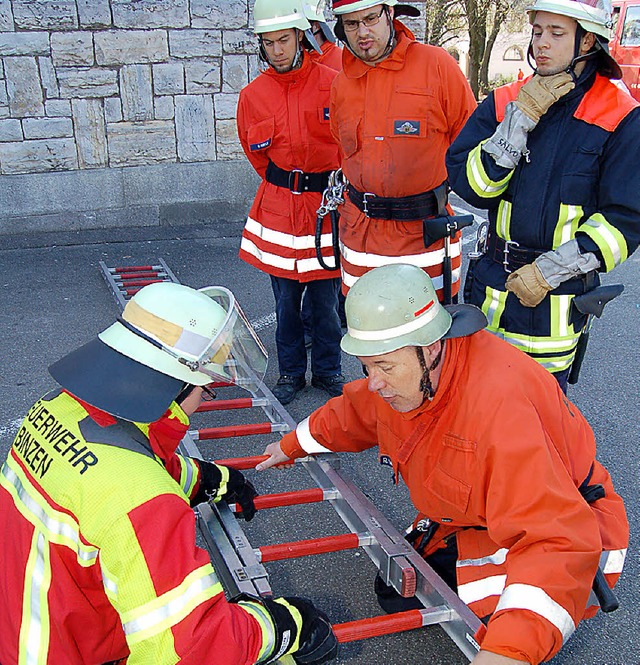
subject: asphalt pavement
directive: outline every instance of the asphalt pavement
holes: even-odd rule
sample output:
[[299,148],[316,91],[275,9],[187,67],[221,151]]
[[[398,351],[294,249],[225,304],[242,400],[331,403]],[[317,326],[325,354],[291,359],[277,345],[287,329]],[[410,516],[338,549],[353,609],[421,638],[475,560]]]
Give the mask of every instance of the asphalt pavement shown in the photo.
[[[93,337],[111,323],[120,310],[98,268],[101,260],[109,266],[149,264],[161,257],[182,283],[195,287],[220,284],[231,289],[256,328],[270,355],[266,384],[273,387],[277,376],[274,304],[268,277],[240,261],[237,256],[241,223],[202,226],[194,225],[0,236],[0,336],[2,355],[0,430],[0,458],[4,458],[20,422],[30,405],[41,395],[56,386],[46,370],[49,364]],[[640,336],[640,252],[604,279],[608,283],[624,282],[625,292],[608,306],[602,319],[595,322],[579,385],[570,387],[569,396],[587,417],[597,435],[599,459],[607,466],[621,495],[625,499],[632,530],[631,543],[623,576],[616,590],[621,604],[619,611],[584,622],[553,662],[557,665],[638,665],[640,661],[639,563],[638,558],[640,515],[639,422],[640,372],[637,349]],[[271,584],[277,594],[307,595],[328,612],[333,622],[342,622],[380,614],[372,589],[375,570],[364,553],[356,550],[267,565]],[[338,662],[350,665],[461,665],[467,661],[439,627],[429,628],[343,645]],[[388,470],[380,467],[373,450],[359,455],[343,455],[343,469],[399,530],[407,526],[414,514],[405,487],[393,485]],[[333,516],[301,507],[259,514],[245,529],[253,546],[341,533]],[[258,454],[276,437],[271,434],[202,445],[203,454],[210,459]],[[297,471],[272,471],[249,475],[261,492],[276,492],[305,484]],[[308,385],[287,409],[299,421],[327,400],[326,394]],[[356,360],[343,355],[343,371],[348,380],[360,378],[362,372]],[[467,235],[465,252],[472,248],[471,236]]]

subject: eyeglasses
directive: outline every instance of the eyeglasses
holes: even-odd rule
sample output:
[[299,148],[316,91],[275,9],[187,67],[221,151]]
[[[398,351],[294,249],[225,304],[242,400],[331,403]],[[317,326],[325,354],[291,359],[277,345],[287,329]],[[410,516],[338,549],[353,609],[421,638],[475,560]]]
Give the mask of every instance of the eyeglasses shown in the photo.
[[353,19],[342,20],[343,29],[347,32],[352,32],[356,31],[361,23],[366,27],[372,27],[378,24],[382,16],[385,11],[385,7],[383,6],[379,14],[371,14],[360,20],[351,20]]

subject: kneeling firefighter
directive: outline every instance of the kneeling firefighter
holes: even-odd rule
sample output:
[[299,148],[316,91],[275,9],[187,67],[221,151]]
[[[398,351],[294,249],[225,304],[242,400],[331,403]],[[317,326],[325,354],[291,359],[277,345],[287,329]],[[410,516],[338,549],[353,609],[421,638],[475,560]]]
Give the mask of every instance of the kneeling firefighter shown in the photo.
[[236,502],[247,521],[254,516],[256,490],[239,471],[175,453],[188,428],[189,420],[213,380],[242,384],[266,370],[266,353],[229,290],[213,286],[199,291],[175,283],[157,283],[144,287],[127,303],[122,316],[96,338],[53,364],[48,370],[61,387],[38,400],[25,417],[0,473],[0,531],[12,537],[3,539],[0,578],[0,661],[5,665],[32,662],[47,665],[73,665],[129,663],[234,665],[273,662],[288,653],[299,663],[322,663],[335,657],[337,644],[327,617],[304,598],[242,598],[229,603],[207,553],[195,545],[195,517],[191,506],[206,500]]

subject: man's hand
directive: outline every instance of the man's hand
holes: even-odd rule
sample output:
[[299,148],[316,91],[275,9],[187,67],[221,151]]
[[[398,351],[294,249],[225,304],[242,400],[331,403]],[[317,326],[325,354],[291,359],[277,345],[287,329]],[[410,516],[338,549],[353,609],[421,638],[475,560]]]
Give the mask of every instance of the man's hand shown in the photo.
[[544,278],[536,263],[532,263],[524,266],[508,276],[505,284],[506,290],[514,293],[523,306],[532,308],[540,304],[546,295],[552,288]]
[[574,88],[575,84],[570,74],[565,71],[551,76],[541,76],[536,74],[520,88],[515,103],[530,119],[537,123],[550,107],[555,102]]
[[255,467],[259,472],[274,466],[291,463],[291,459],[283,453],[279,442],[274,442],[267,446],[263,454],[269,456],[267,459],[260,463]]

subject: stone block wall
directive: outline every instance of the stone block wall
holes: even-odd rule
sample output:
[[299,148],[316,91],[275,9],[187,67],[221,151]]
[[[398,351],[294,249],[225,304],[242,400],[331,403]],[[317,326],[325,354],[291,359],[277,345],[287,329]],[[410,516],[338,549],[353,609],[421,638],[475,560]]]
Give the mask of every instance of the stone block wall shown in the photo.
[[250,0],[0,0],[0,171],[1,175],[184,162],[188,163],[243,158],[235,131],[235,110],[239,91],[257,72],[256,40],[250,29]]

